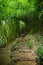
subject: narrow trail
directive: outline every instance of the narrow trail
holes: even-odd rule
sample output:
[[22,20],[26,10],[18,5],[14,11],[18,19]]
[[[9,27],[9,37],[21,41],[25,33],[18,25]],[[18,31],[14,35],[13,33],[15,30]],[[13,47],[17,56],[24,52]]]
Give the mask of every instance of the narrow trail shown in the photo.
[[[34,45],[32,49],[29,49],[26,42],[26,37],[21,37],[17,39],[18,43],[12,50],[11,57],[11,61],[16,65],[36,65],[36,55],[34,51]],[[32,38],[31,36],[30,38]],[[11,62],[10,61],[10,63],[11,63]]]
[[[0,55],[4,56],[4,57],[6,61],[7,62],[2,65],[36,65],[36,57],[37,57],[34,50],[35,50],[35,46],[34,43],[36,43],[36,42],[33,35],[26,35],[25,37],[21,37],[17,38],[14,42],[5,47],[6,48],[1,49],[0,53],[1,53]],[[31,39],[31,40],[33,44],[33,45],[32,49],[29,49],[27,45],[26,40],[29,40],[27,39]],[[15,42],[17,42],[16,46],[15,43]],[[1,52],[1,51],[2,51],[3,52]]]

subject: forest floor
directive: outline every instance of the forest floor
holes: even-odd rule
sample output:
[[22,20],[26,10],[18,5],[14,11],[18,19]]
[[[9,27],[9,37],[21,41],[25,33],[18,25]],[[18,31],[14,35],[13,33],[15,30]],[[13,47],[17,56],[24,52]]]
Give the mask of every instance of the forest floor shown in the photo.
[[[36,48],[37,49],[36,45],[40,42],[36,40],[36,36],[38,36],[38,33],[37,35],[35,34],[29,34],[24,37],[20,36],[22,37],[16,38],[16,40],[15,41],[8,45],[4,48],[0,49],[0,57],[1,59],[2,57],[2,61],[0,58],[1,61],[0,60],[0,65],[36,65],[36,60],[37,56],[35,52]],[[31,40],[32,44],[33,45],[31,49],[29,49],[27,43],[26,42],[27,40]],[[17,43],[17,44],[16,45],[16,43]]]
[[[18,42],[18,43],[12,50],[11,60],[12,58],[11,62],[12,61],[12,59],[15,64],[16,65],[36,65],[36,59],[37,57],[35,51],[36,48],[35,47],[36,42],[34,36],[32,35],[27,35],[24,37],[20,37],[16,39]],[[29,49],[27,44],[27,40],[31,40],[32,44],[33,45],[31,49]],[[17,62],[14,62],[15,61]]]

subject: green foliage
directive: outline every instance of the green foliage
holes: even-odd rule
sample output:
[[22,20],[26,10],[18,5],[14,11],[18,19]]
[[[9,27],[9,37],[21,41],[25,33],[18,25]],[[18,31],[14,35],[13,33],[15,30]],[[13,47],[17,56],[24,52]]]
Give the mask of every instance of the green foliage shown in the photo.
[[36,2],[37,1],[32,0],[34,1],[30,0],[32,1],[24,0],[25,1],[21,0],[14,0],[16,1],[12,0],[3,0],[5,1],[1,0],[0,3],[0,14],[2,18],[4,17],[5,18],[11,16],[15,16],[19,18],[20,17],[25,16],[23,15],[28,15],[34,12],[36,8],[36,4],[35,6]]
[[[30,33],[34,32],[32,33],[39,31],[43,31],[43,1],[38,1],[40,0],[36,1],[38,0],[0,0],[0,40],[2,41],[3,38],[5,42],[3,44],[8,42],[10,40],[12,40],[18,36],[19,32],[24,30],[25,27],[25,30],[30,32]],[[22,21],[23,21],[23,22],[22,23]],[[0,44],[1,44],[1,43],[0,42]],[[6,41],[5,41],[5,40],[6,40]]]
[[27,40],[27,45],[30,50],[33,46],[32,41],[31,40]]
[[15,30],[17,30],[17,26],[15,21],[14,20],[12,21],[6,21],[5,23],[4,19],[1,24],[2,24],[0,27],[0,47],[1,47],[9,42],[13,41],[16,37],[18,34],[19,33]]
[[8,35],[9,33],[8,37],[8,41],[10,38],[10,41],[13,37],[14,39],[16,35],[16,23],[13,21],[9,21],[8,24],[9,28]]
[[14,42],[12,47],[11,50],[12,51],[14,51],[16,49],[18,42],[16,42],[18,41]]
[[20,20],[19,25],[21,31],[25,26],[25,23],[22,21],[21,22]]
[[38,35],[37,37],[36,35],[36,40],[39,41],[41,40],[42,42],[43,38],[43,35]]
[[1,47],[7,43],[6,31],[3,25],[1,28],[0,26],[0,47]]
[[43,55],[43,44],[40,44],[37,49],[37,54],[39,58],[41,57],[42,59]]
[[40,2],[40,7],[39,16],[39,20],[41,20],[43,16],[43,1]]
[[7,4],[6,0],[0,0],[0,19],[3,20],[1,19],[6,19],[7,17]]

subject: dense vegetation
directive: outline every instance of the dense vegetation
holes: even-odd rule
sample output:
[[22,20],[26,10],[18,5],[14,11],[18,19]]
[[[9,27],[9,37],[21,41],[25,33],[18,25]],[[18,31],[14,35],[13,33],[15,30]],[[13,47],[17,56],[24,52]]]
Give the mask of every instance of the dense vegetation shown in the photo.
[[0,0],[0,47],[7,43],[12,41],[13,40],[22,33],[26,32],[27,33],[34,33],[39,32],[43,33],[43,29],[42,31],[43,27],[43,0]]

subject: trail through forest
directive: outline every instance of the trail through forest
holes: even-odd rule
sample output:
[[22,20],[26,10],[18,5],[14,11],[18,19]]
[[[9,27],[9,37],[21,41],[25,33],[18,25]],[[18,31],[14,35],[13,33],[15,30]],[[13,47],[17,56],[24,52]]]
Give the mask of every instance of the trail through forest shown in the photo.
[[[30,35],[27,35],[24,37],[21,36],[21,37],[15,39],[17,40],[12,43],[8,45],[4,48],[2,48],[0,52],[1,54],[1,56],[3,56],[6,62],[2,65],[36,65],[36,59],[37,57],[35,51],[36,47],[35,44],[37,44],[36,40],[35,39],[35,35],[34,35],[28,34]],[[32,41],[32,45],[33,45],[31,49],[29,49],[27,44],[27,40],[31,40]],[[3,53],[2,54],[2,52],[3,52]]]
[[[15,47],[15,48],[12,49],[11,61],[13,62],[14,62],[15,65],[36,65],[36,57],[37,57],[35,53],[34,43],[33,42],[35,42],[32,37],[32,35],[30,35],[30,38],[28,35],[24,37],[21,37],[17,39],[18,43]],[[31,38],[33,44],[33,46],[30,50],[28,47],[26,42],[27,38],[30,39]],[[12,60],[13,60],[14,61],[12,61]]]

